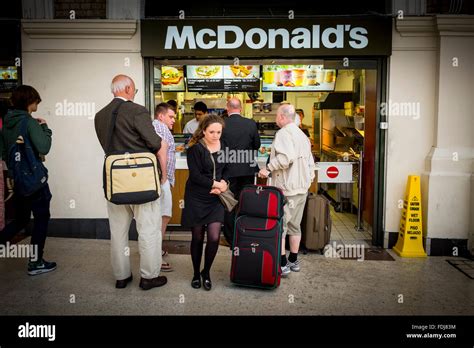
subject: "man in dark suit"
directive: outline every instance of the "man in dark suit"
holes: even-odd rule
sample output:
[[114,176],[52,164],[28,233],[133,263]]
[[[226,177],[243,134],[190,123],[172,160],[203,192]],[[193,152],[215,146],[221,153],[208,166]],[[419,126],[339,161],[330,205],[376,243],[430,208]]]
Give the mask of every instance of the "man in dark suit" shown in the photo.
[[[132,279],[128,249],[129,229],[131,221],[135,217],[139,238],[138,244],[140,255],[140,288],[147,290],[167,284],[167,278],[159,275],[162,261],[161,210],[160,199],[148,203],[132,205],[116,205],[107,201],[107,207],[111,236],[111,258],[113,271],[116,279],[116,288],[125,288]],[[136,92],[135,85],[132,79],[125,75],[118,75],[112,79],[111,90],[115,98],[95,115],[95,127],[98,139],[105,152],[148,152],[157,153],[161,146],[161,139],[155,132],[150,115],[147,109],[133,102]],[[115,110],[118,110],[116,121],[111,143],[107,148],[108,136],[111,125],[112,115]]]
[[[244,185],[249,184],[253,184],[255,175],[259,170],[257,162],[257,152],[260,147],[261,142],[256,123],[252,120],[241,116],[242,105],[239,99],[235,98],[230,98],[227,103],[227,112],[228,116],[224,118],[225,122],[222,138],[231,156],[229,156],[230,162],[227,169],[230,174],[230,189],[234,194],[237,200]],[[231,244],[233,239],[234,212],[230,213],[226,212],[224,226],[224,235],[228,243]]]

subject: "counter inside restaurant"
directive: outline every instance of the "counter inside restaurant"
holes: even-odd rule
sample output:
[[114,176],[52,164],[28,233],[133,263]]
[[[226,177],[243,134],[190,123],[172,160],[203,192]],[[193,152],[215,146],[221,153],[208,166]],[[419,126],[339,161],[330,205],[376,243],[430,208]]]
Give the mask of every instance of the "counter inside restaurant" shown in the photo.
[[[182,155],[177,153],[176,158],[176,170],[188,170],[187,161],[186,155]],[[258,157],[257,160],[258,165],[260,169],[265,167],[267,161],[267,157]]]
[[323,144],[322,148],[322,152],[325,157],[328,161],[336,161],[334,162],[340,161],[359,162],[359,160],[360,154],[355,153],[350,151],[345,148],[334,148]]
[[[170,223],[172,225],[180,225],[182,209],[181,208],[184,197],[185,185],[189,175],[189,172],[187,164],[186,152],[187,144],[190,138],[190,135],[184,134],[175,134],[174,136],[176,148],[176,161],[175,184],[172,190],[173,201],[172,216]],[[264,168],[270,153],[270,148],[274,137],[262,135],[261,138],[261,146],[258,153],[257,162],[259,168]]]
[[[182,134],[177,134],[174,136],[176,147],[176,170],[188,170],[187,163],[186,154],[187,144],[190,138],[190,135]],[[270,153],[271,144],[274,137],[272,136],[261,135],[261,146],[258,153],[257,161],[259,168],[264,168],[266,164],[268,157]]]

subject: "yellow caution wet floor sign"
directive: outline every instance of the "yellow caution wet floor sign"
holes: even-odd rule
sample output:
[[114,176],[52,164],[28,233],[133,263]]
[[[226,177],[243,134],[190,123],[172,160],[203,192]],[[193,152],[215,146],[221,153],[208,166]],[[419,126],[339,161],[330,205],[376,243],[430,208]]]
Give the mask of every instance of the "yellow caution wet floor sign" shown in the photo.
[[419,176],[409,175],[408,179],[400,227],[397,243],[393,249],[400,257],[426,257],[427,255],[424,250],[423,245],[422,220],[421,189]]

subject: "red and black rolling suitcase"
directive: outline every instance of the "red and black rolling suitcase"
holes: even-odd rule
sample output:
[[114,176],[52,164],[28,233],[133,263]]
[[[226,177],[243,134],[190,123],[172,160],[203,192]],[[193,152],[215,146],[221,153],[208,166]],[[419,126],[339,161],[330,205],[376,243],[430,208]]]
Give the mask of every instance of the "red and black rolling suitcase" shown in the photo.
[[280,264],[281,248],[281,241],[283,230],[282,222],[285,198],[281,190],[275,187],[262,185],[246,185],[240,194],[234,229],[234,236],[232,248],[233,252],[230,278],[233,283],[244,286],[272,289],[280,286],[281,272]]

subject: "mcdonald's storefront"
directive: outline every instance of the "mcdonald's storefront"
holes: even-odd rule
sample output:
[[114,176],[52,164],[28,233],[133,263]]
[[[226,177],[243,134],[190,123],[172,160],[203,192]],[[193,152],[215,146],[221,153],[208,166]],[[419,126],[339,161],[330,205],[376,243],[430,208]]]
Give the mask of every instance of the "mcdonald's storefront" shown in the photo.
[[[292,103],[298,111],[302,128],[311,140],[315,157],[321,165],[315,190],[330,198],[335,221],[332,231],[343,240],[348,236],[385,248],[392,248],[397,240],[407,179],[409,174],[420,175],[421,182],[423,234],[426,252],[430,255],[449,255],[454,246],[461,254],[472,248],[474,183],[471,136],[467,129],[473,129],[469,87],[473,72],[465,62],[473,61],[474,33],[470,25],[473,18],[455,19],[444,16],[397,19],[381,16],[338,17],[334,16],[288,20],[262,19],[129,20],[78,21],[72,25],[58,20],[22,20],[23,82],[38,87],[43,100],[38,111],[47,118],[54,135],[53,149],[47,159],[53,196],[51,235],[90,238],[108,238],[108,229],[101,180],[102,151],[95,137],[92,115],[58,112],[58,104],[87,103],[99,111],[111,98],[109,87],[111,77],[119,73],[131,75],[140,91],[135,101],[144,105],[152,112],[157,102],[177,100],[179,119],[174,130],[177,145],[187,138],[182,129],[193,117],[193,106],[196,101],[204,101],[212,112],[221,114],[230,95],[240,98],[243,104],[243,115],[257,121],[262,141],[261,153],[263,160],[276,130],[274,125],[275,109],[283,101]],[[177,169],[186,177],[185,151],[179,151]],[[450,61],[444,65],[448,53],[454,52],[461,63],[455,70]],[[178,199],[185,187],[176,184],[175,195]],[[451,161],[451,153],[458,153],[458,161]],[[179,229],[179,220],[175,219],[173,228]],[[179,213],[179,198],[176,204]]]

